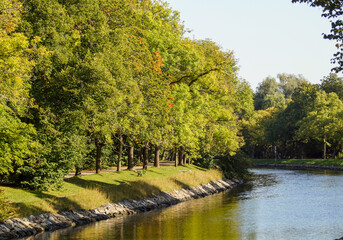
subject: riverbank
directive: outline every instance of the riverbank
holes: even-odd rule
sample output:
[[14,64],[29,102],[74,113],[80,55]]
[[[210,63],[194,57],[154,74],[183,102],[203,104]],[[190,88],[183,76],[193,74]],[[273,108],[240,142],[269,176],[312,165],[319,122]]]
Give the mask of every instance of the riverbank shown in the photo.
[[148,168],[145,175],[139,176],[136,171],[130,171],[126,170],[118,172],[107,172],[64,179],[61,189],[53,191],[43,192],[39,192],[6,186],[0,186],[0,190],[3,190],[3,195],[17,211],[16,217],[23,218],[30,215],[38,215],[44,213],[54,213],[71,210],[80,209],[93,209],[105,204],[119,202],[128,199],[142,199],[155,194],[155,195],[163,191],[169,192],[175,189],[189,188],[221,179],[223,179],[223,175],[220,171],[212,169],[212,170],[203,169],[193,165],[177,166],[156,168],[152,167]]
[[13,239],[22,237],[35,235],[41,232],[48,231],[53,231],[59,229],[75,226],[83,225],[88,223],[122,215],[129,215],[149,211],[153,209],[170,206],[182,202],[207,196],[230,189],[242,183],[242,181],[224,179],[226,180],[219,180],[187,189],[183,188],[178,190],[174,190],[170,192],[160,192],[159,194],[150,196],[150,197],[138,200],[126,200],[116,203],[110,203],[94,209],[88,210],[82,210],[66,211],[53,214],[49,213],[43,214],[36,216],[31,216],[24,218],[16,218],[4,221],[4,224],[0,224],[0,239]]
[[300,169],[299,170],[303,169],[324,170],[343,171],[343,160],[341,159],[252,159],[252,166],[254,167],[277,168]]

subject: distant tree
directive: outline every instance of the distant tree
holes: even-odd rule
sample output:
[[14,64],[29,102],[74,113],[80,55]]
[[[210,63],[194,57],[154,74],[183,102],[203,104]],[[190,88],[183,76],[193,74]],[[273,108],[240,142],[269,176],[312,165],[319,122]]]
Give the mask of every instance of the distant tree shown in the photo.
[[324,90],[326,93],[330,93],[332,92],[336,93],[341,100],[343,100],[343,79],[339,77],[338,76],[337,74],[333,73],[332,72],[329,76],[325,77],[321,80],[320,89]]
[[248,119],[253,116],[254,108],[254,97],[253,99],[254,94],[252,89],[248,82],[244,80],[239,80],[235,85],[236,91],[235,96],[236,102],[235,111],[239,118],[240,119]]
[[297,137],[305,142],[306,142],[310,139],[318,140],[323,142],[323,157],[325,160],[327,153],[327,145],[331,146],[333,142],[342,136],[342,131],[343,121],[342,117],[343,109],[343,104],[335,93],[331,93],[327,94],[324,92],[319,92],[315,100],[313,110],[308,113],[306,117],[299,122],[299,129],[297,132]]
[[252,118],[248,121],[243,119],[242,123],[244,138],[246,144],[243,148],[245,152],[253,158],[257,157],[259,158],[263,158],[274,157],[271,155],[273,144],[275,144],[274,139],[271,138],[270,132],[273,131],[272,127],[275,117],[279,110],[275,108],[269,108],[265,110],[260,110],[256,111]]
[[[254,101],[255,109],[258,110],[265,109],[269,107],[273,107],[270,105],[266,105],[265,103],[265,99],[268,95],[269,98],[278,99],[276,98],[272,97],[275,96],[280,95],[280,91],[278,87],[278,83],[276,79],[272,77],[268,77],[262,81],[258,86],[255,95]],[[273,101],[272,104],[277,104],[277,103]],[[283,102],[284,102],[284,99],[279,99]]]
[[297,87],[303,83],[307,82],[305,78],[301,75],[298,75],[282,73],[277,75],[277,79],[272,77],[267,77],[264,81],[260,83],[256,90],[254,102],[256,110],[266,109],[272,107],[280,108],[286,104],[287,99],[291,99],[294,92]]
[[300,85],[303,83],[306,83],[307,81],[302,75],[298,75],[282,73],[280,74],[277,75],[277,76],[279,80],[279,87],[281,91],[284,95],[285,99],[291,99],[295,89]]
[[335,40],[337,42],[336,46],[338,50],[334,55],[332,62],[338,65],[337,67],[333,68],[334,71],[339,72],[343,71],[343,30],[342,32],[343,26],[343,22],[341,17],[343,14],[343,0],[292,0],[293,3],[299,2],[308,4],[312,7],[322,7],[323,12],[322,16],[326,18],[330,19],[331,25],[331,30],[329,34],[324,34],[325,39]]

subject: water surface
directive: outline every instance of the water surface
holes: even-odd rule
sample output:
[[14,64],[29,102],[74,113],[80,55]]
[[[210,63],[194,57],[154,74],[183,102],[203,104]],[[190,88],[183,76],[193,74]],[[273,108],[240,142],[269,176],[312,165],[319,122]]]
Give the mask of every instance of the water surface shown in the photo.
[[229,192],[186,202],[167,208],[141,214],[111,219],[84,226],[62,230],[51,233],[45,233],[32,239],[47,240],[59,240],[134,239],[197,239],[280,239],[334,239],[343,237],[343,174],[331,172],[286,170],[262,169],[255,169],[251,171],[255,174],[254,180]]

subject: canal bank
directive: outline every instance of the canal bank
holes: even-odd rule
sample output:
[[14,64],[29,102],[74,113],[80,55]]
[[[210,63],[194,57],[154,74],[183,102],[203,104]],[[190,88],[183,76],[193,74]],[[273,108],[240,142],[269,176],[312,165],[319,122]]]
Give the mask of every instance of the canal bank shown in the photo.
[[339,171],[343,171],[343,167],[333,166],[320,166],[316,165],[300,164],[270,164],[258,163],[254,163],[251,165],[255,168],[275,168],[284,169],[303,170],[322,170]]
[[323,171],[308,171],[259,168],[250,170],[252,174],[250,181],[226,192],[190,201],[186,201],[172,206],[129,216],[118,217],[73,228],[39,234],[29,239],[34,240],[90,240],[99,239],[166,240],[212,239],[225,240],[258,239],[300,239],[304,240],[323,239],[338,239],[343,236],[343,210],[342,206],[343,197],[341,193],[343,188],[343,172]]
[[195,187],[184,189],[175,190],[171,192],[162,192],[159,194],[144,199],[136,200],[126,200],[116,203],[110,203],[94,209],[88,210],[78,210],[61,212],[57,214],[48,213],[35,216],[31,216],[24,218],[15,218],[7,220],[2,224],[0,224],[0,239],[12,239],[30,236],[46,231],[52,231],[73,226],[78,226],[97,221],[124,215],[129,215],[174,205],[181,202],[204,197],[228,190],[242,183],[242,181],[234,179],[232,180],[226,179],[215,181]]

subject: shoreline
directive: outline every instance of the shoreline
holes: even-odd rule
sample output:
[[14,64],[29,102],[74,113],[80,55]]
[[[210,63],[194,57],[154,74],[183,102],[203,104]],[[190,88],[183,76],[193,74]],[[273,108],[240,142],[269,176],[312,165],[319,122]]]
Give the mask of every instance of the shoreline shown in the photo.
[[187,189],[181,189],[170,192],[161,192],[160,194],[151,196],[150,197],[138,200],[126,200],[116,203],[110,203],[91,210],[77,210],[65,211],[54,214],[49,213],[41,214],[37,216],[32,215],[24,218],[14,218],[5,220],[3,224],[0,224],[0,240],[7,239],[14,239],[32,236],[45,231],[54,231],[60,229],[76,226],[84,225],[93,222],[125,215],[130,215],[150,211],[154,209],[163,208],[193,199],[201,198],[228,190],[229,190],[243,183],[243,180],[231,179],[233,180],[223,179]]
[[343,171],[343,167],[331,166],[321,166],[315,165],[297,164],[268,164],[258,163],[254,163],[253,162],[252,167],[263,168],[274,168],[287,169],[306,170],[322,170],[339,171]]

